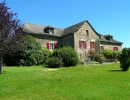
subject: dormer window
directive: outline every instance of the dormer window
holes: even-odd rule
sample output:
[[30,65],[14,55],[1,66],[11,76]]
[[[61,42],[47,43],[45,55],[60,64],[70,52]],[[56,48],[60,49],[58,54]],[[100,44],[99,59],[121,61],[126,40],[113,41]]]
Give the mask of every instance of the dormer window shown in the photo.
[[50,26],[45,27],[44,32],[50,34],[54,34],[54,28],[53,27],[49,25]]
[[48,29],[49,34],[53,34],[53,29]]
[[105,38],[110,41],[113,41],[113,36],[109,35],[104,35]]

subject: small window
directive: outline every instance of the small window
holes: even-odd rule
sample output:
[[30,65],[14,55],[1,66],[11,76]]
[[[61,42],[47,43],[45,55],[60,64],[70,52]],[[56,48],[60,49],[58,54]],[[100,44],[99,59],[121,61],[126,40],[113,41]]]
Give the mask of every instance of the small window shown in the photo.
[[95,48],[95,42],[92,42],[92,48]]
[[50,43],[50,50],[53,50],[54,48],[54,44],[52,43]]
[[81,41],[81,48],[84,48],[84,43],[85,45],[84,41]]
[[49,41],[46,45],[47,49],[52,50],[53,50],[57,47],[57,43],[49,43]]
[[118,51],[118,47],[113,47],[114,52],[115,51]]
[[90,42],[90,49],[96,49],[97,45],[96,46],[96,42]]
[[49,34],[53,34],[53,29],[48,29],[49,33]]
[[87,45],[86,41],[79,41],[79,48],[85,48],[86,50],[87,46]]
[[88,37],[89,33],[89,30],[86,30],[86,34]]
[[104,46],[100,46],[100,49],[101,51],[104,50]]

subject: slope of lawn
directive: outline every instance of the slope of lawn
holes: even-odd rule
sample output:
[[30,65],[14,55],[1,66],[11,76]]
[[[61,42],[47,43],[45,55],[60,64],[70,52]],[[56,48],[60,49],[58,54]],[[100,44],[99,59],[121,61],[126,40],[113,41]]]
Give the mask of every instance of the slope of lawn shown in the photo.
[[84,66],[79,66],[67,68],[52,69],[46,68],[40,66],[30,67],[3,67],[3,74],[0,75],[0,100],[129,100],[130,98],[130,71],[124,72],[120,71],[120,69],[119,64],[106,64],[102,65],[98,65]]

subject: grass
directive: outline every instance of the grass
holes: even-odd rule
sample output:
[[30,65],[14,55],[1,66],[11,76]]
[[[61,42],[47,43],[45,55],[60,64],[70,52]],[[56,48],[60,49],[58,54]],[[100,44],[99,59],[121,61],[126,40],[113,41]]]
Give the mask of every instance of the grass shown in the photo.
[[129,100],[130,98],[130,71],[124,72],[120,71],[120,69],[119,64],[106,64],[102,65],[98,65],[84,66],[79,66],[67,68],[51,69],[45,68],[40,66],[30,67],[3,67],[3,74],[0,75],[0,100]]

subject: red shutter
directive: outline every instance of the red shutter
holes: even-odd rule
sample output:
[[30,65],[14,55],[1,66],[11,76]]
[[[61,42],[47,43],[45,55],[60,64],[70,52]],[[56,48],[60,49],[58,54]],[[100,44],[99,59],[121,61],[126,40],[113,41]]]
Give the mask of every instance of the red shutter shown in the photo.
[[104,46],[102,46],[102,50],[104,50]]
[[85,50],[87,48],[87,44],[85,40],[84,42],[84,46]]
[[115,47],[113,47],[113,51],[115,51]]
[[118,52],[118,48],[117,46],[117,50]]
[[82,44],[80,40],[79,43],[79,48],[82,48]]
[[54,43],[54,50],[57,46],[57,43]]
[[92,42],[90,42],[90,49],[92,49]]
[[50,43],[48,41],[46,45],[48,50],[49,48],[50,50]]

